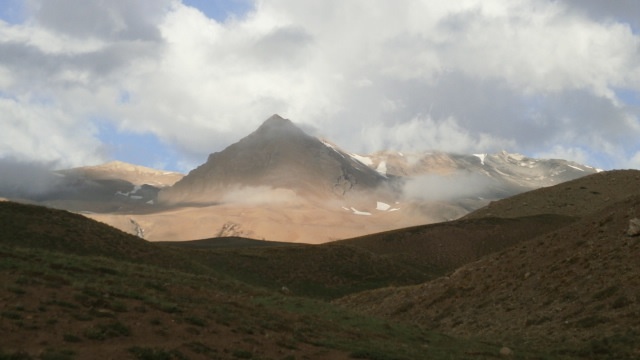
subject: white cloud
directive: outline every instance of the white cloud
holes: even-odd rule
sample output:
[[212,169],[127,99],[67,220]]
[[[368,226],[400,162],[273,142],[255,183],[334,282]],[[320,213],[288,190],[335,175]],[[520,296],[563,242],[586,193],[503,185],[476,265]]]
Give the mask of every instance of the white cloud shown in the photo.
[[561,145],[555,145],[553,148],[536,153],[534,156],[538,158],[549,159],[563,159],[568,160],[587,165],[591,165],[589,162],[589,157],[585,150],[581,148],[577,147],[565,147]]
[[476,197],[484,197],[489,196],[492,185],[495,185],[495,181],[481,175],[463,172],[454,172],[456,173],[446,175],[430,174],[409,179],[403,188],[403,194],[408,198],[413,199],[417,198],[432,201],[448,201]]
[[[66,161],[75,164],[102,158],[90,120],[98,117],[124,131],[152,133],[184,154],[184,159],[203,158],[246,135],[274,112],[283,115],[353,151],[362,152],[388,147],[404,150],[433,149],[460,152],[486,152],[505,148],[512,152],[569,156],[574,160],[590,163],[606,157],[613,167],[628,163],[639,150],[640,112],[617,97],[616,89],[640,92],[640,37],[628,22],[616,21],[616,14],[625,13],[618,7],[601,9],[592,1],[586,11],[570,0],[553,2],[538,0],[380,1],[373,4],[366,0],[301,2],[296,0],[257,1],[252,12],[219,23],[176,0],[158,2],[150,0],[127,1],[29,0],[30,16],[24,24],[11,25],[0,21],[0,98],[12,114],[0,118],[8,143],[0,148],[0,157],[15,154],[25,158]],[[47,132],[30,131],[19,124],[21,120]],[[78,136],[69,136],[70,129],[79,129]]]
[[627,168],[629,168],[640,169],[640,151],[639,151],[631,158],[627,164]]
[[60,167],[77,166],[83,164],[94,164],[102,159],[101,145],[94,137],[95,129],[91,123],[73,118],[50,105],[26,103],[17,100],[0,98],[0,117],[2,121],[2,131],[0,131],[0,159],[8,157],[17,160],[45,162]]

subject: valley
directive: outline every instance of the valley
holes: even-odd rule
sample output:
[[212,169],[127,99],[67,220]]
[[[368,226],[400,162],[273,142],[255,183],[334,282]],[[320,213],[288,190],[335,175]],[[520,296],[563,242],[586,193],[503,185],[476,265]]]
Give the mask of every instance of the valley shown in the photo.
[[401,229],[317,245],[276,242],[229,237],[195,241],[150,242],[85,217],[65,211],[4,201],[0,203],[2,302],[0,357],[27,359],[63,358],[264,359],[302,358],[319,359],[489,359],[503,357],[521,359],[582,359],[637,358],[640,337],[637,257],[640,243],[632,223],[640,217],[640,170],[603,172],[494,202],[458,220]]

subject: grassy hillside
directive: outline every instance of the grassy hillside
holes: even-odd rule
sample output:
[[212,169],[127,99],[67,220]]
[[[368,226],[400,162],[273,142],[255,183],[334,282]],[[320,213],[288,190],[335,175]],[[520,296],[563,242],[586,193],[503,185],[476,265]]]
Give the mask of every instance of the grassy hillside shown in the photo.
[[[208,241],[181,247],[176,244],[153,244],[69,212],[0,201],[0,359],[469,359],[491,359],[503,356],[520,359],[638,358],[640,338],[640,264],[640,239],[625,235],[630,220],[640,216],[640,171],[618,171],[599,174],[498,202],[459,221],[411,228],[318,246],[291,245],[258,247]],[[512,350],[512,355],[499,355],[503,345]],[[325,300],[345,296],[331,304]]]
[[[180,249],[168,249],[147,243],[67,212],[9,203],[0,203],[2,222],[0,232],[0,359],[311,359],[411,359],[490,358],[497,354],[502,344],[463,340],[437,334],[412,325],[406,325],[354,314],[321,301],[289,295],[245,284],[202,264],[198,259],[188,262],[194,252],[181,253]],[[188,261],[186,266],[176,265],[179,261]]]
[[[630,220],[640,217],[640,196],[621,188],[617,188],[619,201],[609,201],[609,206],[594,205],[595,211],[560,229],[518,244],[464,266],[448,276],[416,286],[373,290],[349,296],[336,302],[342,305],[364,313],[416,324],[457,336],[476,336],[497,341],[520,343],[549,350],[552,354],[588,358],[626,359],[639,357],[640,329],[640,282],[637,277],[640,273],[640,238],[626,235]],[[526,197],[544,203],[554,199],[536,198],[530,193]],[[602,183],[612,183],[605,175],[597,175]],[[620,172],[614,172],[615,182],[619,181]],[[635,192],[640,188],[640,181],[636,181]],[[580,199],[574,192],[569,198]],[[583,191],[580,185],[574,190]]]
[[521,242],[560,228],[573,222],[577,219],[570,216],[547,214],[514,218],[505,218],[491,217],[459,220],[390,231],[336,242],[335,245],[347,245],[363,249],[403,264],[430,271],[435,275],[443,275],[463,265],[476,260],[482,257]]
[[406,265],[399,261],[353,246],[325,244],[327,245],[306,245],[260,248],[252,248],[202,251],[197,255],[213,269],[255,285],[276,289],[286,287],[293,293],[297,295],[322,299],[335,298],[359,291],[393,285],[417,284],[435,278],[437,274],[427,266],[418,266]]
[[58,251],[78,255],[108,256],[118,259],[154,265],[177,270],[203,273],[223,274],[257,286],[266,287],[277,290],[286,285],[294,294],[322,298],[334,298],[358,291],[391,285],[416,284],[435,277],[432,273],[411,267],[364,250],[346,246],[283,245],[264,248],[253,246],[256,241],[245,239],[236,239],[227,246],[220,246],[220,240],[163,244],[151,243],[106,225],[66,211],[9,202],[0,202],[0,228],[2,232],[2,243]]
[[[572,217],[559,215],[538,215],[514,219],[486,218],[456,221],[397,230],[321,245],[284,244],[276,247],[270,242],[240,239],[214,239],[191,242],[160,243],[164,245],[205,250],[193,254],[191,258],[200,260],[216,270],[233,276],[251,284],[277,289],[285,286],[297,295],[326,299],[336,298],[360,291],[388,286],[396,286],[418,284],[444,275],[460,266],[476,260],[486,255],[559,228],[576,220]],[[251,246],[258,242],[261,247]]]

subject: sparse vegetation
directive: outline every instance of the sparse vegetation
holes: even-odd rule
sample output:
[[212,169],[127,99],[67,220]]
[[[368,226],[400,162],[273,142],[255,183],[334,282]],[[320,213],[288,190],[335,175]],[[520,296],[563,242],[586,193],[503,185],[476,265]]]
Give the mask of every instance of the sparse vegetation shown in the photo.
[[[381,242],[358,246],[346,243],[331,246],[249,249],[195,250],[153,245],[71,214],[28,206],[0,206],[0,228],[8,230],[0,239],[0,359],[98,359],[132,357],[139,359],[296,359],[322,357],[369,359],[488,359],[498,357],[506,343],[516,359],[634,358],[640,337],[633,322],[638,315],[636,264],[628,260],[638,253],[638,243],[620,236],[630,216],[638,216],[639,199],[603,211],[606,222],[602,233],[599,218],[580,220],[541,216],[526,220],[539,225],[552,218],[561,229],[499,252],[490,246],[483,250],[490,255],[459,269],[420,264],[426,257],[407,257]],[[490,218],[481,225],[487,236],[501,236],[510,223],[521,227],[525,220],[506,221]],[[434,278],[447,269],[447,276],[421,286],[402,287]],[[325,300],[356,293],[351,297],[330,303]],[[369,308],[381,311],[375,315],[361,313]],[[456,232],[442,227],[440,234]],[[340,307],[346,303],[358,312]],[[291,290],[285,294],[279,290],[284,286]]]

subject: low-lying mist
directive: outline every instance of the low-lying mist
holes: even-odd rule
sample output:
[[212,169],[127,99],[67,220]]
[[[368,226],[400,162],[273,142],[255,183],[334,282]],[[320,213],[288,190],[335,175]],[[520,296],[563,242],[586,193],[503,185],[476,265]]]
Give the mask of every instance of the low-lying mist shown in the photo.
[[29,162],[22,162],[12,159],[0,159],[0,196],[11,198],[26,198],[34,200],[39,200],[54,192],[63,186],[64,178],[52,172],[52,164]]
[[404,184],[403,191],[405,198],[429,201],[450,201],[468,198],[473,198],[484,197],[491,193],[491,190],[496,184],[495,180],[482,175],[463,171],[458,171],[451,174],[444,175],[432,174],[411,178]]
[[274,188],[267,186],[257,186],[255,187],[241,187],[227,192],[226,191],[221,200],[225,203],[256,204],[293,203],[301,201],[293,190],[280,188]]

